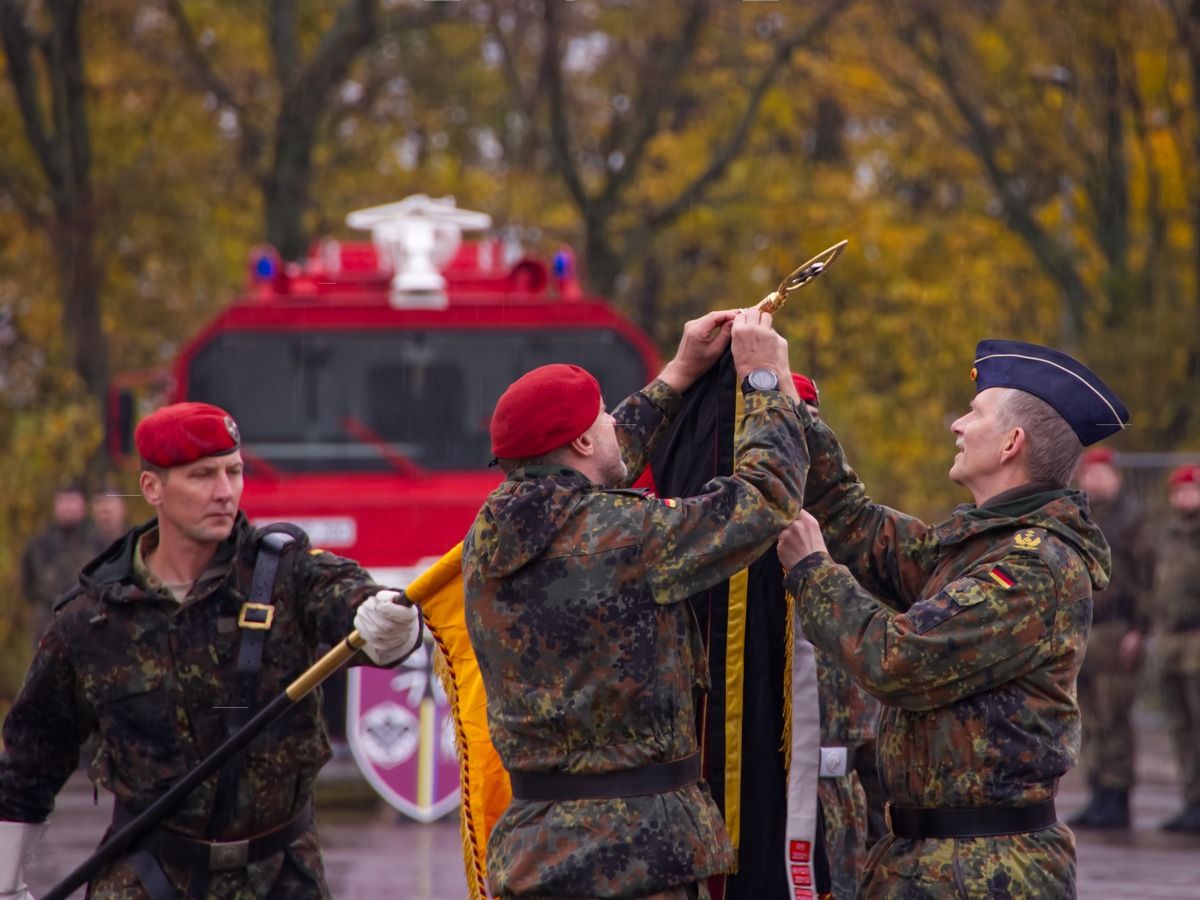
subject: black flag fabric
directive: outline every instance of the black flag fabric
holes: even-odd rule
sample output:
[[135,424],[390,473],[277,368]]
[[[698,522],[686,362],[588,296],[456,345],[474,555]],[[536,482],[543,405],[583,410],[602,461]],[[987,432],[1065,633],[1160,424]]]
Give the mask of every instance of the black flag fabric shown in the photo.
[[[819,895],[825,885],[795,883],[812,877],[809,865],[791,866],[788,859],[788,774],[792,692],[791,669],[793,630],[778,557],[773,546],[746,571],[689,599],[699,623],[709,660],[712,688],[697,706],[698,724],[706,779],[723,814],[738,856],[737,873],[709,882],[715,900],[788,900]],[[668,440],[657,449],[650,466],[656,492],[664,498],[695,496],[711,478],[733,473],[734,439],[740,408],[740,388],[730,351],[684,395],[685,405]],[[810,697],[795,699],[816,705],[815,682]]]

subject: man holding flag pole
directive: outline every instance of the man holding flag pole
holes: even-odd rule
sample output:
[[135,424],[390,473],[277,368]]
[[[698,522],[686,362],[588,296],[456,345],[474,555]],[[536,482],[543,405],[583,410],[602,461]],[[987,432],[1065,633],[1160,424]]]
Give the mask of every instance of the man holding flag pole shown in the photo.
[[890,834],[872,848],[862,885],[863,898],[1074,897],[1076,864],[1073,834],[1054,811],[1059,779],[1078,759],[1080,729],[1075,683],[1087,643],[1093,595],[1110,581],[1110,547],[1089,514],[1086,495],[1066,487],[1084,447],[1119,432],[1128,422],[1128,410],[1101,379],[1075,359],[1051,348],[1010,340],[981,340],[970,375],[977,389],[969,411],[951,425],[958,452],[948,475],[974,497],[935,527],[871,501],[832,432],[820,421],[805,429],[811,459],[805,512],[779,536],[778,552],[804,633],[814,644],[839,661],[884,707],[878,736],[880,768],[891,797],[888,807]]
[[[501,397],[492,420],[493,449],[508,478],[486,501],[463,545],[466,623],[486,688],[490,735],[511,780],[512,801],[491,832],[487,862],[492,890],[500,897],[545,895],[671,900],[707,896],[706,878],[735,864],[729,837],[702,776],[693,693],[707,684],[707,662],[685,598],[743,569],[763,552],[800,510],[807,458],[801,431],[809,415],[796,405],[784,340],[771,329],[771,314],[752,309],[711,313],[687,324],[678,352],[656,381],[607,413],[594,377],[574,366],[545,366],[522,377]],[[664,500],[630,489],[681,408],[681,394],[715,363],[731,343],[745,408],[733,474],[712,480],[698,496]]]
[[[243,466],[239,428],[226,411],[204,403],[179,403],[162,408],[141,421],[134,436],[142,462],[141,491],[157,518],[137,527],[83,569],[78,586],[60,601],[4,728],[4,751],[0,756],[0,898],[30,900],[22,873],[54,807],[55,797],[77,767],[81,745],[93,734],[98,738],[89,771],[93,781],[114,795],[113,838],[136,831],[136,840],[110,854],[102,849],[72,875],[72,886],[90,878],[90,895],[161,900],[258,896],[328,898],[313,813],[313,781],[330,753],[313,687],[298,677],[313,671],[320,643],[340,644],[354,626],[343,660],[391,667],[421,643],[421,613],[394,591],[381,589],[357,563],[312,547],[303,531],[288,525],[254,529],[240,510]],[[244,749],[199,783],[193,778],[227,747]],[[47,896],[67,896],[72,888],[62,884]]]

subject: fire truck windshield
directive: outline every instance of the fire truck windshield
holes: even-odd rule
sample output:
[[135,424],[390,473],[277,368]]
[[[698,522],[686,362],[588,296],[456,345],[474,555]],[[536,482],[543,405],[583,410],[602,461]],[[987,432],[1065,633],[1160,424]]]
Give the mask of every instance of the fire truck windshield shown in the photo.
[[645,384],[644,362],[636,348],[614,331],[574,329],[523,331],[451,329],[415,331],[234,331],[217,335],[195,354],[188,369],[188,398],[220,405],[237,419],[247,451],[281,472],[378,471],[403,468],[404,460],[423,470],[463,470],[483,468],[490,459],[489,416],[505,387],[527,371],[543,364],[565,362],[583,366],[597,377],[610,408]]

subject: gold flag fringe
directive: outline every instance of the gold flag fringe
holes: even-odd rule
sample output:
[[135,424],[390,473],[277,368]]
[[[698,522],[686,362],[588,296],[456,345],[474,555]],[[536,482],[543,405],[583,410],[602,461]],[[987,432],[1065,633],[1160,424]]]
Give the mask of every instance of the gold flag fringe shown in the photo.
[[465,872],[474,873],[474,878],[468,878],[468,900],[487,900],[486,883],[486,873],[482,862],[485,858],[485,848],[477,847],[470,794],[470,783],[466,736],[458,703],[457,686],[454,670],[447,651],[435,629],[428,627],[436,642],[433,669],[446,694],[454,724],[455,748],[460,767],[460,828]]

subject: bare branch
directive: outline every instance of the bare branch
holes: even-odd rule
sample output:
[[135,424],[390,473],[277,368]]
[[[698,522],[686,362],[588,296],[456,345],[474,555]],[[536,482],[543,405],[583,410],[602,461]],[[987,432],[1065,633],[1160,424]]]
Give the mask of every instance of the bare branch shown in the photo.
[[219,103],[235,111],[244,128],[247,117],[245,107],[238,99],[232,90],[216,73],[203,50],[187,16],[178,0],[163,0],[166,11],[174,22],[183,44],[183,48],[195,74],[205,90],[213,94]]
[[639,96],[631,106],[636,112],[627,146],[624,163],[618,170],[610,172],[603,190],[595,202],[604,217],[615,207],[621,190],[632,181],[651,139],[658,130],[660,112],[672,97],[676,82],[698,47],[700,34],[712,13],[712,3],[708,0],[692,0],[677,39],[651,49],[648,55],[651,64],[639,79]]
[[0,0],[0,32],[8,65],[9,79],[15,93],[22,118],[24,132],[38,162],[51,185],[61,182],[61,174],[58,170],[58,161],[52,149],[52,142],[38,95],[38,80],[31,57],[33,48],[41,42],[25,21],[22,6],[15,0]]
[[1068,251],[1043,228],[1026,202],[1022,201],[1012,190],[1012,175],[1004,170],[998,160],[996,138],[981,114],[978,105],[965,95],[961,74],[954,69],[946,49],[940,23],[930,14],[925,23],[937,45],[937,56],[931,56],[912,41],[910,46],[936,76],[967,128],[966,142],[983,166],[986,174],[1003,206],[1009,225],[1025,242],[1045,270],[1063,288],[1072,327],[1078,329],[1091,300],[1090,293]]
[[281,84],[287,84],[291,82],[299,65],[299,50],[296,31],[296,12],[294,0],[270,0],[268,7],[267,22],[268,39],[272,50],[277,78]]
[[764,68],[750,94],[745,110],[725,143],[714,152],[704,170],[669,204],[650,214],[646,219],[651,227],[659,227],[674,220],[701,199],[708,187],[722,176],[729,166],[742,152],[762,103],[781,70],[789,61],[796,50],[810,43],[828,27],[844,7],[842,3],[832,2],[825,5],[814,19],[793,35],[776,44],[770,61]]
[[550,145],[556,167],[562,176],[571,195],[581,212],[588,219],[592,211],[592,205],[572,156],[569,129],[565,113],[566,102],[561,65],[560,50],[561,34],[557,11],[558,4],[550,0],[543,0],[545,31],[539,81],[547,88],[549,107],[550,133]]

